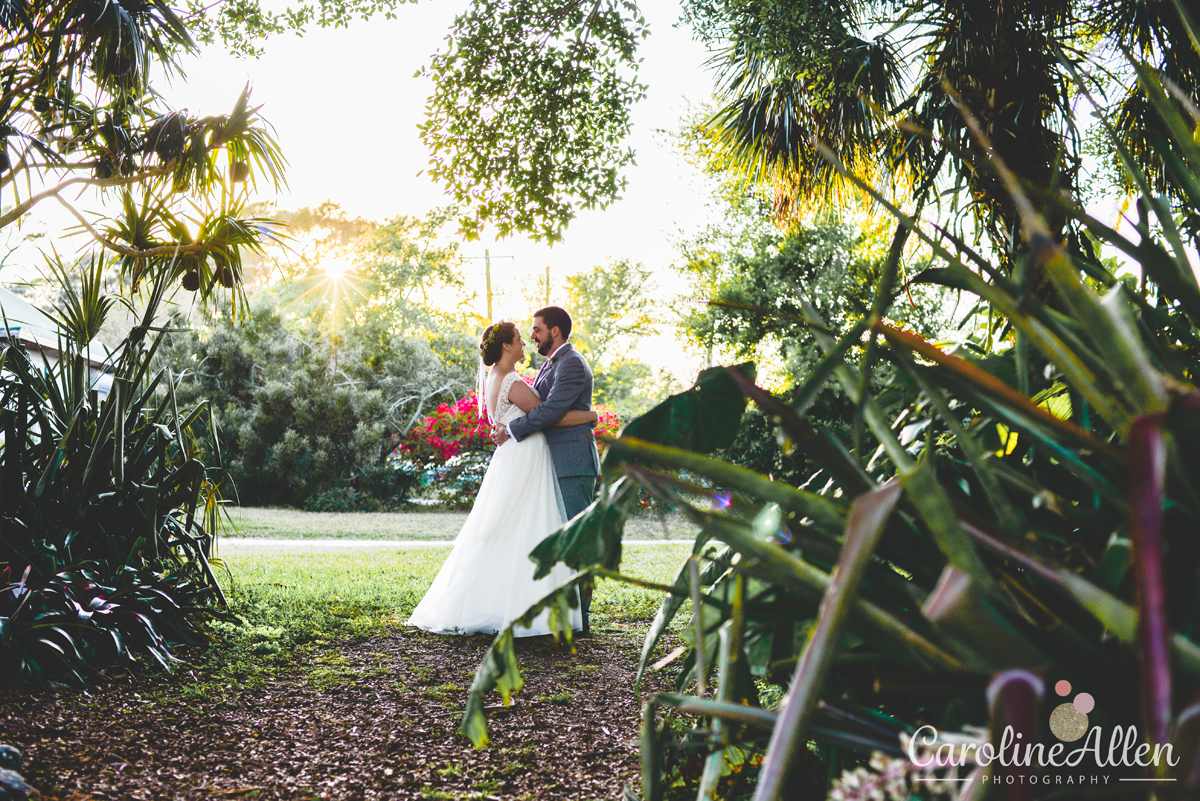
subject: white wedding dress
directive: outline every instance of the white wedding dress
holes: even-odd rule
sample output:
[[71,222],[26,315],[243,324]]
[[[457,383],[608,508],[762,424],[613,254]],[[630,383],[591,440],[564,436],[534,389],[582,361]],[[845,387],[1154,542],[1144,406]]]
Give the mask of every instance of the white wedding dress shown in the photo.
[[[534,582],[535,565],[528,554],[565,521],[565,512],[545,435],[539,431],[519,442],[510,438],[495,450],[469,516],[454,542],[453,550],[407,623],[437,633],[499,632],[528,610],[530,606],[567,581],[573,572],[560,562],[547,577]],[[506,423],[525,414],[508,399],[510,389],[520,376],[512,371],[502,381],[495,410],[489,415],[494,422]],[[547,612],[543,612],[530,628],[516,627],[513,634],[519,637],[552,634]],[[574,630],[582,629],[582,614],[577,606],[571,610],[569,625]]]

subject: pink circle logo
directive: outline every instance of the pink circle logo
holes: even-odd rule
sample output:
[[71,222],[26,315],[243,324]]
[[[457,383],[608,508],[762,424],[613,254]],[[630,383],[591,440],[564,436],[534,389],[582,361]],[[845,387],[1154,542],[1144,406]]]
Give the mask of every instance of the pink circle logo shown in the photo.
[[[1051,712],[1049,724],[1052,733],[1063,742],[1073,742],[1083,737],[1089,728],[1088,714],[1095,708],[1095,700],[1090,693],[1079,693],[1069,702],[1060,704]],[[1065,697],[1071,693],[1071,683],[1066,680],[1060,680],[1055,685],[1055,691],[1058,696]]]

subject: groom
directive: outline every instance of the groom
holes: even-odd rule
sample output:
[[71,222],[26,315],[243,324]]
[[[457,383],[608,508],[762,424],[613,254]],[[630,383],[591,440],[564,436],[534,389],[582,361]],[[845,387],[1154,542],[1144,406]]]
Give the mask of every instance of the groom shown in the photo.
[[[570,315],[561,307],[549,306],[535,312],[531,336],[539,353],[548,358],[537,373],[533,386],[544,402],[526,415],[494,428],[493,438],[498,446],[510,437],[520,441],[540,429],[546,437],[563,499],[568,521],[582,511],[594,500],[599,461],[592,428],[586,425],[559,427],[554,425],[571,409],[590,410],[593,390],[593,376],[590,366],[568,341],[572,326]],[[591,595],[588,591],[582,599],[583,634],[590,634],[589,616]]]

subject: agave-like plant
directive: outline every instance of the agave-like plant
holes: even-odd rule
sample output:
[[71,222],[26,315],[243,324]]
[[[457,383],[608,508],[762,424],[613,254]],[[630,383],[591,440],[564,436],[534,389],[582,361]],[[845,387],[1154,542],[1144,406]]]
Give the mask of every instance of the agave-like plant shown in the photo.
[[[841,798],[974,797],[985,789],[1017,798],[1088,793],[1053,765],[988,759],[1009,743],[1069,746],[1072,736],[1103,737],[1099,757],[1113,731],[1125,732],[1145,758],[1070,770],[1103,775],[1132,794],[1200,788],[1200,737],[1194,700],[1200,687],[1200,548],[1194,535],[1200,516],[1200,389],[1200,284],[1189,260],[1200,243],[1200,114],[1189,97],[1136,59],[1144,94],[1163,123],[1154,147],[1184,205],[1172,209],[1126,161],[1141,192],[1133,231],[1119,232],[1057,194],[1020,182],[990,148],[969,107],[960,109],[984,155],[973,164],[1004,184],[1029,238],[1012,254],[1011,276],[970,246],[911,218],[830,156],[831,163],[898,217],[898,230],[870,313],[844,333],[831,330],[808,302],[802,322],[825,355],[787,404],[755,385],[749,368],[711,369],[695,385],[627,426],[609,448],[600,500],[531,554],[543,573],[558,560],[580,570],[572,583],[619,577],[621,530],[638,484],[659,495],[701,525],[692,558],[682,567],[646,637],[640,671],[650,669],[662,636],[692,602],[685,646],[653,664],[677,670],[676,692],[646,698],[642,736],[643,798],[798,798],[814,782]],[[938,264],[915,279],[957,288],[991,308],[1002,345],[989,354],[945,348],[888,322],[902,247],[907,236],[920,238]],[[709,455],[732,439],[746,398],[759,405],[789,442],[823,467],[803,488],[787,485]],[[486,742],[482,694],[497,686],[506,697],[521,686],[511,639],[502,632],[478,671],[462,729],[479,744]],[[816,391],[835,380],[855,403],[867,433],[856,453],[798,413]],[[1117,276],[1100,258],[1102,247],[1116,248],[1141,279]],[[1071,221],[1065,242],[1052,235],[1036,208],[1049,208]],[[1036,272],[1053,280],[1056,306],[1043,304],[1027,283]],[[562,592],[538,608],[570,603]]]
[[[71,269],[56,260],[50,265],[66,300],[52,316],[62,332],[55,352],[45,351],[34,361],[20,344],[9,341],[0,352],[0,650],[0,682],[18,684],[93,678],[98,667],[145,654],[166,665],[172,660],[169,643],[190,640],[198,621],[211,613],[211,602],[224,600],[208,560],[217,529],[220,495],[219,448],[207,403],[181,410],[174,397],[174,377],[164,370],[152,371],[153,358],[168,331],[156,318],[179,273],[163,271],[144,294],[145,307],[138,323],[119,346],[101,359],[91,343],[107,319],[114,300],[101,292],[102,277],[113,261],[101,258],[83,267],[81,286],[76,287]],[[111,376],[111,389],[103,396],[96,385],[98,360]]]

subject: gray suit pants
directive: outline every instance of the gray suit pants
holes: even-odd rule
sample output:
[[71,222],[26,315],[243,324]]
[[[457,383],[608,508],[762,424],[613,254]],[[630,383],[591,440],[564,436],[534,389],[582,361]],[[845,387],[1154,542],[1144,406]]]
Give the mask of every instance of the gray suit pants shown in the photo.
[[596,476],[571,476],[558,479],[563,498],[567,519],[570,520],[590,505],[595,498],[596,486]]
[[[597,477],[593,476],[571,476],[558,479],[568,520],[572,519],[590,505],[595,498]],[[581,592],[580,600],[583,617],[583,633],[590,634],[590,611],[592,596],[592,588],[588,587]]]

